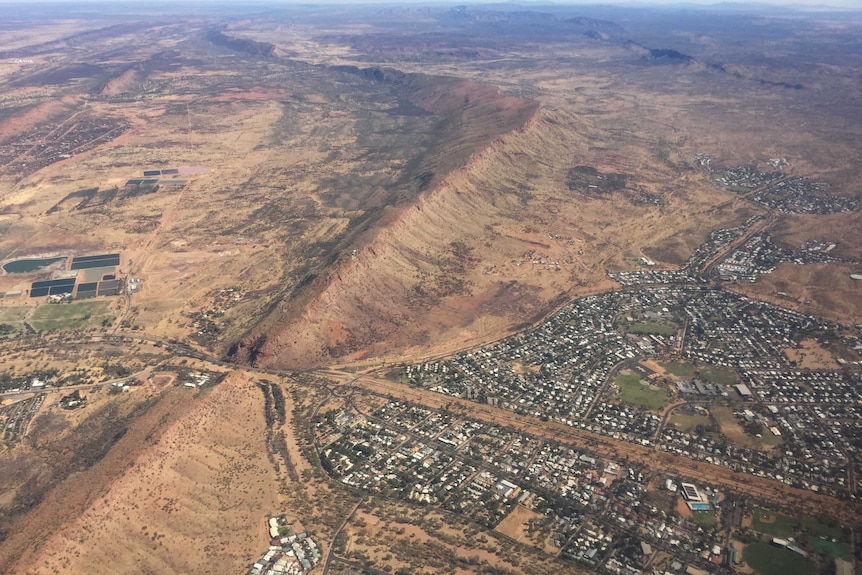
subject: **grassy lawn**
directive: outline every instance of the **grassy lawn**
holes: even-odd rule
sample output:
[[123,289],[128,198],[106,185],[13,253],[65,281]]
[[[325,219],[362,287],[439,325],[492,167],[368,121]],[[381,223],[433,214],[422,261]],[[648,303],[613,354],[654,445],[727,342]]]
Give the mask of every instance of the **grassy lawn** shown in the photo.
[[743,555],[745,560],[754,570],[762,575],[811,575],[815,573],[815,568],[812,561],[784,548],[780,548],[764,542],[758,542],[746,546]]
[[75,328],[98,324],[102,320],[111,316],[108,312],[109,301],[92,301],[88,302],[61,304],[42,304],[34,311],[31,323],[36,330],[46,331]]
[[675,335],[678,329],[676,326],[672,326],[650,322],[639,322],[631,325],[628,329],[629,332],[637,334],[652,334],[668,336]]
[[696,524],[703,527],[710,527],[716,524],[717,520],[715,512],[711,511],[694,511],[692,517],[692,521]]
[[839,542],[833,542],[829,539],[821,539],[818,537],[809,538],[809,544],[812,549],[819,553],[826,554],[838,558],[847,558],[850,553],[849,545],[847,543]]
[[661,388],[657,389],[653,389],[642,383],[638,375],[631,373],[624,373],[617,376],[614,382],[621,390],[620,399],[622,402],[652,410],[660,410],[665,404],[668,398],[667,390]]
[[698,374],[707,382],[717,385],[729,385],[737,383],[738,380],[736,374],[731,370],[725,368],[715,367],[700,369]]
[[695,367],[688,363],[677,361],[660,363],[661,367],[671,374],[681,377],[690,378],[695,375]]
[[782,437],[773,435],[771,431],[764,427],[760,438],[753,438],[757,443],[757,449],[768,449],[779,445],[783,443]]
[[14,323],[19,322],[25,319],[28,313],[32,308],[28,306],[2,306],[0,309],[0,323]]
[[698,425],[702,425],[706,427],[710,426],[711,422],[710,417],[703,415],[686,415],[672,414],[669,420],[669,423],[678,429],[685,431],[689,431]]
[[661,367],[674,376],[685,378],[691,378],[698,377],[709,383],[717,385],[728,385],[737,383],[738,379],[736,375],[732,370],[720,367],[712,367],[696,368],[692,365],[688,363],[680,361],[673,361],[660,363]]
[[809,517],[803,518],[803,525],[808,533],[811,540],[822,537],[829,539],[834,539],[841,542],[847,542],[848,538],[843,529],[838,525],[831,526],[824,523],[815,517]]
[[754,508],[752,522],[752,530],[782,538],[792,537],[795,532],[795,523],[793,519],[789,517],[758,508]]

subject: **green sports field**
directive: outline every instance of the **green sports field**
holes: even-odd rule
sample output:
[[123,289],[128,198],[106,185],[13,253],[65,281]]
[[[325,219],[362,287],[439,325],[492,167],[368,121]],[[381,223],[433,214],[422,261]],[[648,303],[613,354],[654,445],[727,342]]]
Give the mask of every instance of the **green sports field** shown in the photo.
[[631,373],[625,373],[617,376],[614,382],[621,390],[620,397],[620,401],[628,404],[637,406],[652,410],[661,410],[669,398],[666,390],[662,388],[654,389],[642,383],[638,375]]
[[816,571],[814,564],[811,560],[785,548],[778,547],[766,542],[758,542],[746,546],[743,555],[746,562],[758,573],[762,575],[813,575]]

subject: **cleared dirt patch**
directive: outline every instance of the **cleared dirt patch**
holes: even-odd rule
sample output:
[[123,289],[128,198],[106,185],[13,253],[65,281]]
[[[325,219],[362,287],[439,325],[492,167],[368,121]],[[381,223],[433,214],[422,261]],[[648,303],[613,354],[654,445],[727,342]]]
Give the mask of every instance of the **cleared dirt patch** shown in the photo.
[[551,554],[556,554],[558,551],[546,536],[542,541],[537,541],[538,537],[536,533],[530,533],[530,522],[540,522],[544,520],[543,516],[521,505],[517,505],[495,528],[496,531],[511,538],[520,543],[525,543],[531,545]]
[[815,340],[809,339],[800,342],[798,347],[783,350],[788,360],[796,362],[797,366],[804,369],[839,369],[841,366],[831,352],[823,347]]
[[720,427],[722,433],[731,441],[740,445],[755,449],[766,450],[772,449],[776,445],[780,443],[780,439],[774,436],[766,429],[762,434],[762,438],[754,437],[746,433],[738,422],[731,409],[724,406],[715,406],[711,408],[711,414],[713,418]]

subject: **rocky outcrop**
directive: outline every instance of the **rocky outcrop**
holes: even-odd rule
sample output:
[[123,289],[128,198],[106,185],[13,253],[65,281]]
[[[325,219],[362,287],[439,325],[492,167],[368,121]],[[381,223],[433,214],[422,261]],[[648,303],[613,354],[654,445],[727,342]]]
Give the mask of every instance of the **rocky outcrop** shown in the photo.
[[309,281],[276,304],[255,330],[228,350],[233,360],[265,367],[307,368],[426,343],[429,333],[464,324],[465,317],[440,311],[454,300],[468,299],[489,286],[475,286],[476,262],[471,253],[473,243],[484,234],[496,212],[518,198],[502,198],[492,189],[466,192],[465,182],[486,168],[487,163],[505,148],[508,140],[534,128],[540,106],[534,101],[505,95],[496,87],[478,85],[464,80],[403,73],[392,69],[343,67],[338,71],[359,75],[373,82],[389,83],[411,103],[439,117],[439,140],[422,159],[428,176],[416,196],[375,209],[365,231],[350,244],[340,243],[341,251],[357,249],[354,258],[327,258],[339,262],[336,269],[312,270]]
[[276,54],[276,48],[274,44],[256,41],[254,40],[229,36],[220,31],[212,31],[207,34],[207,39],[213,44],[249,54],[254,56],[271,57]]

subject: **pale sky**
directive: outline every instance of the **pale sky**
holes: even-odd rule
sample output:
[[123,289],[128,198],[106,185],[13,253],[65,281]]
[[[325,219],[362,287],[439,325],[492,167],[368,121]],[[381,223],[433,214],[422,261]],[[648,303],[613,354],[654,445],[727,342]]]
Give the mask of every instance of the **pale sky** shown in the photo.
[[[777,7],[781,6],[819,10],[831,8],[853,9],[862,10],[862,0],[760,0],[753,2],[730,0],[723,2],[719,0],[538,0],[534,1],[526,0],[519,1],[501,0],[405,0],[398,1],[388,0],[325,0],[321,1],[309,0],[179,0],[171,5],[196,4],[231,5],[235,6],[288,5],[340,4],[435,5],[506,4],[525,7],[547,5],[579,5],[650,6],[705,6],[726,4],[748,10],[759,5]],[[96,3],[103,4],[138,4],[135,0],[0,0],[0,4],[63,4],[71,6],[78,4],[88,5]],[[163,0],[156,0],[149,3],[150,8],[157,8]]]

